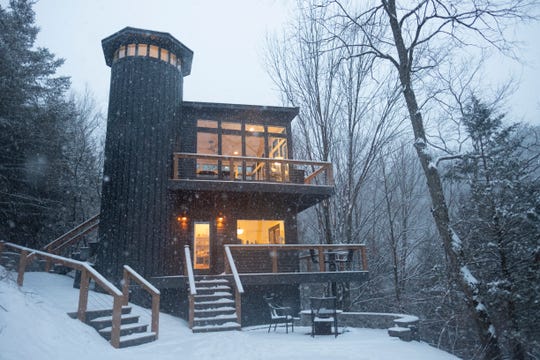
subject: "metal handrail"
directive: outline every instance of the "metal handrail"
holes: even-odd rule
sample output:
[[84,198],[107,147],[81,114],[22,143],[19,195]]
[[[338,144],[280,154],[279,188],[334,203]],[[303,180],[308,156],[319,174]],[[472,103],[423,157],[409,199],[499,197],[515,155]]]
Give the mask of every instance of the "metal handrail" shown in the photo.
[[185,245],[184,249],[185,261],[185,266],[188,277],[190,292],[191,295],[196,295],[197,293],[195,285],[195,281],[193,269],[191,261],[191,257],[190,250],[188,245]]
[[233,275],[234,282],[236,287],[240,293],[244,293],[243,285],[242,284],[231,252],[229,246],[231,245],[225,245],[225,250],[226,256],[228,263],[228,265]]

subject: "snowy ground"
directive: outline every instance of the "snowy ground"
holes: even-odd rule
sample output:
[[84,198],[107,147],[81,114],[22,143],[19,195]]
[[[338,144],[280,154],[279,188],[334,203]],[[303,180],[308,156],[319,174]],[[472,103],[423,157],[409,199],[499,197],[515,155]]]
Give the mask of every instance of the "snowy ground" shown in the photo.
[[[420,342],[405,342],[388,336],[385,330],[357,329],[347,328],[337,339],[332,336],[319,336],[312,338],[305,327],[295,328],[295,332],[287,334],[280,328],[275,332],[267,333],[267,328],[262,326],[245,328],[241,331],[199,334],[190,333],[185,321],[165,314],[160,315],[160,336],[158,340],[148,344],[122,349],[114,349],[92,328],[68,317],[65,313],[76,310],[78,291],[72,288],[73,279],[65,276],[42,273],[26,273],[24,287],[18,288],[15,282],[16,274],[7,272],[0,266],[0,360],[25,359],[101,359],[147,360],[152,359],[218,359],[222,360],[253,359],[353,359],[357,360],[372,359],[403,359],[428,360],[458,359],[451,355]],[[134,313],[146,311],[134,306]]]

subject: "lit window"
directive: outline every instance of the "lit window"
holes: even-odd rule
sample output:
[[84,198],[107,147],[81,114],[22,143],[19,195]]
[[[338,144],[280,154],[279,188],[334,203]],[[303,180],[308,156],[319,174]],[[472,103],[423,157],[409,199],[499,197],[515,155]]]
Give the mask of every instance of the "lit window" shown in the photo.
[[125,46],[121,46],[118,51],[118,57],[119,59],[125,57],[126,46],[125,48]]
[[211,120],[204,120],[200,119],[198,120],[197,121],[197,127],[209,128],[213,128],[217,129],[217,121]]
[[222,122],[222,129],[231,130],[236,130],[240,131],[241,129],[241,125],[240,123],[228,122]]
[[117,49],[114,53],[113,60],[114,61],[116,61],[118,58],[118,51]]
[[251,133],[264,133],[264,126],[260,125],[252,124],[246,124],[246,131],[247,131]]
[[168,57],[169,59],[169,54],[168,50],[162,48],[161,51],[160,56],[161,60],[166,61],[164,62],[168,62],[169,61]]
[[175,66],[177,65],[177,62],[176,55],[172,53],[170,53],[170,63]]
[[137,55],[138,56],[147,56],[147,51],[148,45],[146,44],[138,44]]
[[286,133],[285,127],[277,126],[268,126],[268,131],[269,133],[284,134]]
[[285,244],[285,239],[284,220],[237,220],[237,239],[243,244]]
[[154,45],[150,45],[150,47],[149,56],[153,58],[159,58],[159,47],[158,47]]
[[135,44],[129,44],[127,47],[127,56],[135,56],[136,46]]

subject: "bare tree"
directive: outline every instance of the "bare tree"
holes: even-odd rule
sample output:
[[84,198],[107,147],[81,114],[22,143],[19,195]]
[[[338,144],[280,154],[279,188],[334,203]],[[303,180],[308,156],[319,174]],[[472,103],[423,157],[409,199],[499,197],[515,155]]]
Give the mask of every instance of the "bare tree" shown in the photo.
[[[466,47],[471,44],[485,44],[506,52],[511,52],[513,48],[504,35],[504,26],[510,21],[530,19],[529,13],[534,2],[526,0],[496,2],[488,0],[466,2],[456,1],[423,0],[413,5],[398,5],[395,0],[382,0],[379,4],[353,14],[340,1],[330,1],[328,5],[335,7],[337,23],[343,23],[343,19],[347,20],[347,25],[334,35],[342,41],[342,47],[354,49],[355,56],[371,56],[375,59],[382,59],[391,64],[400,82],[414,137],[414,146],[424,172],[432,204],[432,212],[452,273],[464,294],[472,317],[476,322],[480,342],[484,349],[484,359],[501,359],[501,352],[497,336],[489,313],[479,294],[479,280],[473,276],[466,264],[462,242],[452,229],[445,195],[436,159],[429,144],[423,119],[423,113],[418,96],[423,94],[422,74],[433,69],[437,69],[443,60],[451,56],[453,49]],[[363,32],[362,42],[353,43],[348,41],[346,34],[359,29]]]

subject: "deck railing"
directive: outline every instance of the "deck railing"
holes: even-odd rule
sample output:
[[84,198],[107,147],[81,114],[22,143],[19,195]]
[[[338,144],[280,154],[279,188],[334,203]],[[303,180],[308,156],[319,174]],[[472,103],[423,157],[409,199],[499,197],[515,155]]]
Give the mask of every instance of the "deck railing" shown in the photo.
[[237,181],[253,181],[332,186],[334,182],[331,162],[325,162],[272,158],[201,154],[189,153],[173,153],[173,180],[186,179],[224,180]]
[[[294,253],[293,259],[297,259],[296,263],[305,263],[306,271],[312,272],[314,266],[317,272],[340,271],[368,271],[366,248],[364,244],[272,244],[246,245],[229,244],[225,246],[225,250],[236,255],[243,254],[235,257],[231,253],[231,260],[225,263],[225,272],[230,274],[232,266],[228,266],[229,262],[233,265],[244,259],[250,259],[255,258],[250,253],[258,252],[263,254],[264,258],[271,263],[271,273],[288,272],[292,271],[289,269],[280,269],[280,253]],[[260,272],[264,267],[258,264],[248,271],[251,272]],[[291,260],[284,262],[290,266]]]

